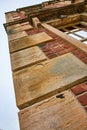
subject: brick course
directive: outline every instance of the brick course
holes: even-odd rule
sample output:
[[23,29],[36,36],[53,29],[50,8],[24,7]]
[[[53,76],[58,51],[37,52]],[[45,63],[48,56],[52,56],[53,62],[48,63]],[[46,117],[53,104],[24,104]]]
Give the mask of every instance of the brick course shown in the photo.
[[38,29],[36,28],[32,28],[34,29],[28,30],[26,31],[28,35],[31,35],[36,34],[41,32],[45,32],[55,40],[51,42],[47,42],[39,45],[39,46],[48,58],[50,59],[55,57],[58,56],[71,52],[81,60],[85,63],[87,63],[87,54],[78,48],[73,45],[67,41],[58,36],[50,31],[42,27]]
[[81,105],[85,107],[84,108],[87,112],[87,81],[83,83],[77,85],[72,88],[71,89],[71,90],[76,96],[78,100],[81,104]]
[[49,59],[53,58],[57,56],[58,56],[71,52],[81,60],[85,63],[87,63],[87,54],[78,48],[73,45],[67,41],[58,36],[50,31],[44,28],[36,29],[38,28],[32,28],[34,29],[28,30],[26,31],[28,35],[31,35],[36,34],[41,32],[45,32],[55,40],[51,42],[46,42],[42,44],[38,45],[46,55]]
[[62,39],[60,41],[59,37],[58,39],[56,39],[52,42],[48,42],[48,43],[44,45],[43,43],[42,47],[40,44],[39,46],[46,55],[47,57],[51,59],[52,58],[54,57],[50,57],[53,55],[58,56],[71,52],[77,57],[85,63],[87,63],[87,54],[83,52],[79,49],[71,44],[67,42]]
[[80,96],[77,98],[79,101],[83,106],[87,105],[87,93],[84,93],[84,94]]
[[45,32],[53,38],[55,40],[53,42],[49,42],[41,44],[39,46],[49,59],[53,58],[57,56],[58,56],[71,52],[81,60],[85,63],[87,63],[87,54],[86,54],[78,48],[73,45],[67,41],[58,36],[52,32],[42,27],[38,29],[36,28],[32,28],[34,29],[28,30],[26,31],[28,35],[31,35],[36,34],[41,32]]
[[74,94],[77,95],[78,95],[86,91],[87,91],[87,85],[84,83],[77,85],[71,89]]

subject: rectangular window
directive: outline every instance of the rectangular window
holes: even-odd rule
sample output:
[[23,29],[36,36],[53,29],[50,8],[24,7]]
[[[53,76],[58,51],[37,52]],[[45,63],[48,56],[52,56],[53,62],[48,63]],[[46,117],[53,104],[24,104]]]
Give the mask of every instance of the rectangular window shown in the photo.
[[71,37],[76,39],[87,45],[87,33],[86,26],[84,26],[80,24],[75,24],[77,25],[73,25],[61,28],[59,30],[65,33]]
[[82,42],[85,44],[87,44],[87,41]]
[[83,37],[83,38],[87,38],[87,32],[82,30],[74,33],[76,34]]
[[76,29],[72,26],[68,26],[70,27],[66,27],[66,29],[71,30],[69,31]]
[[80,38],[80,37],[73,34],[67,34],[70,36],[78,40],[82,40],[82,38]]

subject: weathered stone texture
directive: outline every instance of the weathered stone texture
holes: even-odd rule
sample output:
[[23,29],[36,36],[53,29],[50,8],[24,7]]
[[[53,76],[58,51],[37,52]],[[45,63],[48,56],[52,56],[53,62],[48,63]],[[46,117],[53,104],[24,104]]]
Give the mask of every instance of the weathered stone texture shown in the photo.
[[26,25],[21,25],[23,26],[19,25],[21,26],[19,27],[14,28],[14,31],[17,32],[23,31],[26,30],[34,28],[30,25],[28,24]]
[[[74,23],[80,21],[80,14],[76,13],[78,14],[68,15],[69,16],[65,15],[65,18],[60,19],[62,18],[58,18],[51,20],[47,21],[46,23],[50,24],[52,26],[57,27],[64,26],[65,25]],[[60,17],[62,17],[61,14]]]
[[10,41],[20,38],[27,36],[27,33],[25,31],[21,31],[23,32],[20,32],[8,35],[8,37],[9,41]]
[[30,48],[19,51],[12,54],[11,55],[12,70],[14,71],[20,69],[20,68],[24,68],[24,67],[32,65],[39,62],[47,59],[47,58],[44,53],[43,53],[39,47],[35,46],[35,47]]
[[81,15],[81,20],[85,22],[87,22],[87,12],[83,13]]
[[65,91],[57,95],[56,95],[46,100],[37,104],[27,108],[19,112],[19,119],[21,130],[87,130],[87,115],[84,110],[80,105],[71,92],[67,91]]
[[[85,64],[83,63],[77,58],[72,54],[68,53],[70,54],[68,54],[55,58],[54,59],[43,62],[31,67],[25,69],[18,72],[14,73],[14,85],[16,93],[17,105],[20,109],[32,104],[33,104],[54,94],[58,92],[62,91],[71,87],[76,84],[85,80],[86,80],[87,76],[87,68]],[[16,65],[15,65],[16,68],[18,66]],[[14,66],[14,64],[13,62],[13,65],[11,66]]]
[[20,130],[87,130],[87,71],[87,45],[81,43],[87,39],[83,39],[79,41],[67,35],[71,30],[74,35],[73,29],[78,30],[83,29],[87,30],[87,5],[86,7],[87,0],[83,1],[84,0],[74,0],[70,1],[60,0],[49,0],[51,1],[46,1],[41,4],[20,8],[15,11],[7,12],[6,15],[6,22],[7,22],[4,26],[7,32],[8,37],[10,54],[12,70],[13,79],[16,98],[16,102],[17,106],[20,110],[19,112],[19,116]]
[[36,45],[41,43],[46,42],[53,40],[53,38],[49,36],[49,35],[44,32],[40,32],[42,33],[35,34],[30,36],[24,37],[20,39],[14,40],[16,41],[11,41],[10,44],[10,51],[12,52],[17,51],[21,49]]

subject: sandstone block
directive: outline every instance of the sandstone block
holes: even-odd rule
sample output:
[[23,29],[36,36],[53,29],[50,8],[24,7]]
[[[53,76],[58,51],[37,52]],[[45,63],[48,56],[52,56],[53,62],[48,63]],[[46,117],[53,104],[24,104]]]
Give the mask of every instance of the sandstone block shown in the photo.
[[33,23],[36,28],[41,27],[41,23],[37,17],[33,17],[35,18],[32,18]]
[[28,25],[23,25],[14,29],[15,32],[18,32],[31,29],[33,28],[31,25],[27,24]]
[[20,32],[8,35],[8,37],[9,41],[10,41],[20,38],[27,36],[27,33],[25,31],[21,31],[23,32]]
[[[46,61],[35,65],[31,67],[24,69],[14,73],[14,85],[16,93],[16,95],[17,105],[20,109],[33,104],[51,96],[54,95],[54,94],[64,90],[70,88],[78,83],[79,83],[87,79],[87,66],[72,54],[69,53],[62,56],[49,60]],[[13,64],[14,66],[14,63]]]
[[23,68],[27,66],[29,66],[39,62],[47,59],[47,58],[40,48],[36,46],[31,48],[30,48],[19,51],[11,54],[11,58],[12,68],[13,71]]
[[68,91],[64,91],[64,92],[54,96],[37,104],[22,110],[22,111],[19,112],[19,118],[20,126],[21,130],[54,130],[86,130],[87,128],[87,115],[84,110],[80,105],[73,95]]
[[52,37],[51,37],[47,34],[44,32],[40,32],[42,33],[35,34],[30,36],[24,37],[20,39],[14,40],[16,41],[12,41],[8,44],[10,44],[10,51],[13,52],[24,48],[36,45],[42,43],[47,42],[53,40]]

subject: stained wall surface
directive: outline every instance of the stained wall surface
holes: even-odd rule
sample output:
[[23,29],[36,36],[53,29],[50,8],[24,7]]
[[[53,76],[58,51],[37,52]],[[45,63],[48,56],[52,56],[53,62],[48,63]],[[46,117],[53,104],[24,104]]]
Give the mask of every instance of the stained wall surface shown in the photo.
[[[77,2],[72,4],[71,1],[60,1],[62,2],[54,1],[49,2],[45,2],[41,4],[30,7],[21,8],[11,12],[6,13],[7,24],[6,22],[5,26],[8,36],[9,52],[10,54],[14,86],[17,106],[20,110],[19,114],[20,130],[60,130],[58,129],[66,130],[76,130],[78,129],[83,130],[87,130],[87,112],[86,114],[87,108],[87,46],[82,44],[82,42],[68,36],[67,34],[65,29],[68,23],[71,27],[71,25],[76,28],[76,24],[84,24],[86,32],[87,14],[86,9],[85,2]],[[65,9],[67,14],[63,14]],[[79,11],[78,10],[79,7],[81,7]],[[71,12],[73,8],[73,14]],[[64,30],[65,32],[64,32],[60,30]],[[58,28],[62,27],[63,29]]]

